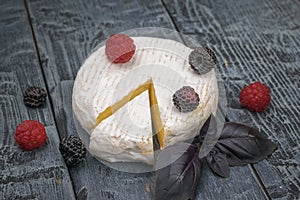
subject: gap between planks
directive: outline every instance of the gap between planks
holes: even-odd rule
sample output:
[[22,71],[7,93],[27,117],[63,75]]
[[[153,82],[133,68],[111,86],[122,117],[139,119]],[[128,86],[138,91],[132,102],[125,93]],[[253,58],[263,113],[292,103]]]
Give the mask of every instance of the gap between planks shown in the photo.
[[250,164],[250,169],[253,173],[255,177],[255,178],[258,182],[265,194],[268,199],[268,200],[272,200],[272,199],[267,189],[263,183],[263,182],[254,166],[252,165],[254,164]]
[[[178,27],[176,23],[175,22],[174,18],[172,16],[163,0],[160,0],[161,4],[162,4],[165,11],[169,17],[169,18],[173,25],[176,30],[176,31],[180,32]],[[180,36],[181,38],[181,35]]]

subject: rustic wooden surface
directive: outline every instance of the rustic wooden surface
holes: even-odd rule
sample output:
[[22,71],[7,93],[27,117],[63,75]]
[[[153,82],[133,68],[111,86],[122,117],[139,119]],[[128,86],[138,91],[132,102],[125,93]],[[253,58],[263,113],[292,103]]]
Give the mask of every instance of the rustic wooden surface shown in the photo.
[[[5,1],[1,1],[0,6],[0,28],[1,32],[0,37],[0,108],[0,192],[0,199],[74,199],[74,193],[70,176],[67,168],[58,150],[59,137],[50,106],[49,99],[46,105],[38,109],[30,109],[26,107],[23,102],[23,93],[28,86],[35,85],[45,88],[45,84],[41,69],[38,60],[31,31],[23,1],[15,0]],[[37,150],[28,152],[20,149],[15,143],[13,137],[16,125],[22,121],[29,119],[33,119],[38,120],[45,125],[49,138],[44,146]]]
[[[298,131],[300,127],[298,119],[300,92],[299,72],[300,58],[299,48],[300,34],[300,1],[260,1],[256,0],[228,1],[182,1],[178,0],[116,1],[110,2],[103,0],[77,1],[73,0],[58,0],[48,1],[44,0],[6,1],[2,0],[0,4],[1,11],[0,16],[0,100],[1,104],[0,121],[0,169],[0,199],[76,199],[149,199],[153,199],[153,173],[133,174],[116,171],[107,167],[88,155],[86,160],[78,166],[67,169],[62,160],[58,150],[59,137],[76,133],[71,108],[71,96],[73,81],[81,64],[95,46],[111,34],[133,28],[153,26],[175,29],[197,39],[201,44],[212,48],[217,54],[219,62],[219,70],[227,91],[229,106],[227,114],[228,119],[257,127],[270,136],[279,146],[278,150],[268,159],[258,164],[232,168],[230,178],[224,179],[217,177],[205,167],[197,192],[197,199],[299,199],[300,187],[299,167],[300,157]],[[47,144],[39,150],[31,152],[24,152],[17,147],[12,138],[16,125],[26,119],[38,119],[46,125],[49,138]],[[272,87],[272,104],[266,112],[259,114],[248,112],[240,106],[237,96],[240,89],[246,84],[259,79]],[[22,102],[22,92],[31,84],[47,87],[49,95],[46,106],[40,109],[27,109]]]
[[[300,32],[300,1],[285,1],[263,1],[259,0],[243,1],[212,1],[208,0],[196,1],[163,0],[178,30],[196,38],[212,48],[218,55],[220,65],[219,70],[224,81],[228,97],[228,107],[227,118],[231,121],[237,121],[257,127],[278,143],[278,149],[270,158],[251,167],[254,173],[257,173],[265,188],[269,197],[273,199],[300,199],[300,139],[299,134],[300,124],[299,120],[300,86],[300,54],[299,50]],[[243,86],[257,80],[266,83],[272,90],[272,102],[270,108],[264,113],[253,113],[241,108],[237,95]],[[225,60],[228,64],[226,68]]]

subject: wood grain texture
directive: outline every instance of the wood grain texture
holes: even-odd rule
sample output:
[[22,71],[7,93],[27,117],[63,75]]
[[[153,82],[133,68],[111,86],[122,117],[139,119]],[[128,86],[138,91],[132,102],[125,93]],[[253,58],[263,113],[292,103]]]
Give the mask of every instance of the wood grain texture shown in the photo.
[[[246,1],[212,1],[208,0],[200,1],[190,0],[186,1],[172,0],[163,0],[178,29],[200,41],[202,45],[211,47],[216,53],[219,60],[218,68],[226,87],[229,107],[226,115],[230,121],[241,122],[258,128],[278,144],[278,150],[267,160],[254,165],[254,169],[258,174],[272,199],[300,199],[300,160],[299,113],[300,93],[299,89],[300,83],[299,75],[300,57],[299,47],[300,35],[300,5],[299,1],[290,0],[286,1],[260,1],[256,0]],[[272,100],[269,109],[262,113],[252,113],[242,108],[238,99],[239,92],[243,86],[255,81],[261,81],[265,83],[271,88]]]
[[[72,119],[73,115],[71,105],[71,95],[73,82],[68,80],[74,80],[78,70],[84,60],[93,48],[100,42],[113,33],[123,31],[131,28],[147,26],[155,26],[159,24],[160,26],[172,28],[168,16],[165,15],[162,5],[159,1],[152,2],[148,1],[116,1],[112,2],[104,1],[28,1],[29,8],[38,44],[42,64],[54,109],[58,129],[61,137],[72,134],[76,134],[76,130]],[[130,174],[121,172],[107,168],[89,155],[88,154],[87,160],[77,167],[70,169],[75,190],[79,198],[96,199],[151,199],[152,195],[151,188],[153,183],[151,174]]]
[[[174,29],[171,19],[160,1],[117,1],[111,2],[98,0],[86,1],[46,1],[28,0],[28,4],[41,58],[42,67],[45,75],[55,113],[55,117],[57,124],[60,136],[72,134],[77,134],[72,117],[71,101],[72,83],[81,64],[95,46],[111,34],[133,28],[146,26],[165,27]],[[152,174],[130,174],[116,171],[101,164],[89,155],[85,162],[74,168],[69,168],[78,198],[87,199],[152,199],[153,183]],[[265,199],[267,198],[249,167],[239,167],[232,171],[231,179],[222,179],[213,175],[206,167],[204,170],[203,175],[198,191],[197,199],[233,199]],[[235,188],[234,183],[237,182],[239,186]]]
[[[59,139],[48,99],[45,106],[37,109],[31,109],[26,107],[23,102],[23,94],[26,88],[31,85],[35,85],[45,88],[42,72],[38,62],[29,24],[27,20],[26,10],[23,1],[14,0],[10,1],[1,1],[0,6],[0,48],[0,128],[0,199],[74,199],[74,194],[68,170],[59,152],[58,147]],[[22,121],[32,119],[38,120],[45,125],[48,136],[47,142],[42,148],[32,151],[24,151],[17,146],[13,138],[14,132],[17,125]]]

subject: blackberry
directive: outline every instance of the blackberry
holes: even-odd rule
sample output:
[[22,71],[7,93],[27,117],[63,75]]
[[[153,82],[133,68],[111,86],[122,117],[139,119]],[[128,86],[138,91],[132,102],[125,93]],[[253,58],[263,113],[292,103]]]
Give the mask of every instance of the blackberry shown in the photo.
[[217,65],[217,59],[215,54],[213,50],[208,47],[204,47],[204,48],[207,52],[211,58],[215,65],[216,63]]
[[60,141],[59,149],[65,161],[68,166],[74,166],[78,164],[85,158],[86,154],[86,149],[80,138],[74,135],[70,135],[63,138],[61,142]]
[[200,75],[208,73],[209,71],[213,69],[215,64],[217,63],[217,59],[214,53],[210,48],[206,47],[202,48],[203,47],[197,47],[190,53],[189,58],[189,63],[194,71]]
[[46,95],[47,95],[46,91],[42,88],[33,86],[27,88],[24,94],[24,99],[23,99],[26,106],[33,107],[37,107],[41,106],[45,103],[46,99]]
[[198,107],[200,99],[199,100],[199,95],[195,92],[193,88],[189,86],[185,86],[175,92],[173,96],[173,102],[175,106],[180,112],[184,112],[184,113],[193,111],[194,110]]

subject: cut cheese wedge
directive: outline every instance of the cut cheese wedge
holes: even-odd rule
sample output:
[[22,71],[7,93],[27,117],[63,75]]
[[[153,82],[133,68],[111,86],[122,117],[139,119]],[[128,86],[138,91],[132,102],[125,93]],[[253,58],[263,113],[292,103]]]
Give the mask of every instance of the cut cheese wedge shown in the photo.
[[96,121],[95,127],[99,125],[102,121],[109,117],[114,113],[117,111],[126,104],[145,91],[148,90],[148,94],[150,107],[151,119],[153,135],[157,135],[159,143],[161,150],[164,146],[164,129],[160,114],[160,113],[156,96],[154,86],[152,79],[150,79],[143,84],[139,86],[134,90],[125,96],[120,100],[114,104],[108,107],[102,112],[97,116]]
[[99,125],[101,122],[110,116],[122,107],[127,103],[132,100],[139,95],[145,91],[149,89],[150,83],[153,81],[151,80],[148,81],[141,85],[137,88],[129,93],[129,94],[125,96],[119,101],[112,105],[107,108],[97,116],[95,126]]

